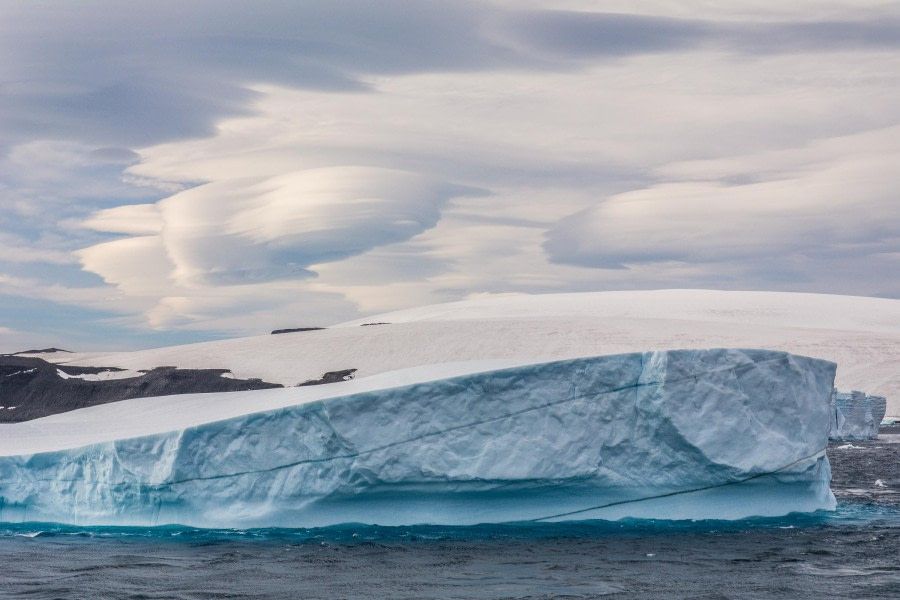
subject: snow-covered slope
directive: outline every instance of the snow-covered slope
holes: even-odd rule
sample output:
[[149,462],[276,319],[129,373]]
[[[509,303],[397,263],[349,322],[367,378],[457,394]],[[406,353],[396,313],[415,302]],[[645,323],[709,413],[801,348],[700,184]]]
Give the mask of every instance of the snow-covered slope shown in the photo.
[[[357,378],[413,366],[465,360],[500,359],[550,360],[655,349],[729,347],[769,348],[838,362],[837,386],[887,397],[887,416],[900,417],[900,300],[810,294],[689,290],[648,291],[502,296],[417,308],[378,315],[317,331],[261,336],[127,353],[67,355],[51,358],[87,366],[116,366],[134,371],[172,364],[181,368],[227,368],[241,379],[254,378],[287,385],[318,378],[328,371],[357,368]],[[301,326],[305,323],[288,323],[284,326]],[[368,326],[363,323],[390,323]]]
[[834,364],[772,351],[709,350],[641,353],[522,365],[486,372],[509,364],[477,362],[421,367],[326,386],[127,400],[4,427],[0,441],[0,521],[53,521],[88,524],[150,525],[176,523],[208,527],[309,526],[351,522],[390,524],[431,523],[463,524],[482,522],[637,517],[668,518],[735,518],[834,508],[826,455]]

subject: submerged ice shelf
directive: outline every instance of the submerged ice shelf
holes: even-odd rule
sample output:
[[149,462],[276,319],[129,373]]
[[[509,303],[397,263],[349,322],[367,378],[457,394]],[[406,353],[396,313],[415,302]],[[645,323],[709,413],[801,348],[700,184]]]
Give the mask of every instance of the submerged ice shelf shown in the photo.
[[[123,420],[93,437],[80,432],[86,421],[115,423],[120,406],[106,405],[3,428],[8,440],[42,439],[26,455],[15,449],[15,441],[0,442],[0,521],[48,521],[83,524],[159,525],[173,523],[205,527],[316,526],[350,522],[389,524],[439,523],[448,524],[534,520],[646,518],[737,518],[834,508],[829,465],[825,455],[830,421],[829,403],[835,370],[834,363],[774,351],[717,349],[646,352],[523,365],[487,372],[485,362],[411,369],[401,377],[375,377],[323,387],[212,394],[185,398],[182,412],[174,400],[162,398],[127,401],[136,425]],[[176,409],[165,418],[148,419],[156,402]],[[261,399],[263,404],[237,403],[240,397]]]

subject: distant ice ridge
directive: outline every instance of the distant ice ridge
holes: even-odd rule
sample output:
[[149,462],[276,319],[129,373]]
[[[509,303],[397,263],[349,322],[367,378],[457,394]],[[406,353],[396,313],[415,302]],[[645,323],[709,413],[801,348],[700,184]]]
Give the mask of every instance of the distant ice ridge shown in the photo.
[[324,373],[354,368],[357,380],[410,367],[460,361],[528,358],[535,362],[675,348],[699,349],[723,347],[764,348],[824,359],[840,365],[836,383],[842,389],[862,389],[888,398],[887,417],[900,418],[900,300],[814,294],[696,290],[631,291],[525,295],[498,295],[379,314],[318,330],[282,335],[266,335],[120,353],[44,354],[40,357],[65,367],[121,368],[133,374],[167,365],[187,369],[228,369],[239,379],[259,379],[288,386],[322,377]]
[[867,395],[861,391],[841,392],[834,388],[831,402],[832,412],[831,429],[828,437],[833,440],[864,440],[877,438],[880,424],[885,415],[886,409],[886,398],[881,396]]
[[[296,393],[296,404],[220,419],[212,409],[207,422],[146,435],[66,449],[62,433],[57,448],[34,454],[0,456],[0,521],[43,521],[99,525],[157,525],[173,523],[204,527],[319,526],[350,522],[393,525],[422,523],[463,524],[532,520],[613,519],[628,517],[677,519],[736,518],[835,508],[835,499],[829,488],[830,468],[826,455],[835,364],[776,351],[719,349],[662,351],[594,357],[475,372],[435,379],[432,366],[424,380],[401,386],[366,389],[361,380],[322,386],[334,391],[299,388],[222,394],[222,398],[280,398]],[[74,412],[7,427],[49,432],[49,424],[79,426],[84,419]],[[91,421],[117,408],[115,404],[91,408]],[[168,398],[130,400],[133,408]],[[174,412],[169,427],[181,418]]]

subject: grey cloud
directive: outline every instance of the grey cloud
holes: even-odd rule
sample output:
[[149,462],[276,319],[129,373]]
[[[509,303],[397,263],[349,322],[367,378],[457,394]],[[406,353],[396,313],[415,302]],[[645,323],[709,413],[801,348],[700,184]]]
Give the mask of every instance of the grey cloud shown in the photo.
[[177,138],[202,136],[213,133],[216,120],[224,115],[247,114],[247,105],[254,95],[250,92],[232,85],[210,84],[204,89],[177,88],[171,81],[160,80],[126,81],[100,81],[81,91],[70,93],[48,93],[32,92],[3,94],[3,102],[0,106],[0,129],[16,142],[32,139],[68,139],[95,145],[142,146]]
[[503,29],[525,53],[536,55],[547,55],[558,60],[575,60],[688,50],[701,47],[717,47],[728,51],[749,54],[867,50],[900,47],[900,14],[876,15],[869,20],[794,22],[740,23],[621,14],[544,11],[520,13],[513,16]]
[[[771,182],[741,186],[725,186],[707,183],[668,184],[615,196],[597,205],[561,220],[547,232],[544,248],[552,262],[592,268],[621,269],[668,262],[698,265],[730,265],[745,272],[754,263],[771,272],[774,281],[780,272],[798,280],[798,273],[816,264],[820,272],[841,261],[865,263],[874,257],[896,255],[900,250],[900,240],[895,225],[898,212],[891,192],[861,194],[866,199],[854,205],[846,203],[846,188],[852,188],[855,182],[840,182],[841,174],[832,174],[826,170],[803,179]],[[890,176],[872,168],[865,175],[871,178]],[[798,270],[791,265],[791,260],[803,262],[803,268]]]
[[606,13],[588,13],[553,11],[521,13],[512,18],[507,31],[512,34],[520,45],[534,53],[550,53],[555,57],[570,57],[621,56],[687,49],[697,45],[711,36],[714,27],[702,21]]
[[685,50],[710,43],[747,53],[889,47],[900,44],[900,28],[895,17],[845,22],[746,24],[617,14],[511,10],[483,2],[438,3],[403,0],[304,1],[179,2],[164,0],[148,5],[97,0],[77,3],[15,3],[0,7],[0,52],[5,57],[0,72],[1,147],[27,139],[73,139],[86,143],[132,147],[211,134],[218,119],[250,112],[255,95],[243,87],[252,83],[270,83],[302,88],[352,92],[368,91],[367,76],[386,74],[502,69],[572,69],[588,59]]
[[368,89],[362,77],[372,74],[474,69],[523,61],[479,36],[479,8],[469,3],[373,2],[157,2],[150,7],[97,0],[85,3],[13,5],[0,9],[0,51],[5,57],[0,72],[0,130],[15,141],[37,138],[70,139],[105,145],[138,146],[210,134],[219,118],[247,113],[255,96],[242,86],[254,83],[270,83],[310,89],[356,92]]
[[827,21],[800,23],[786,23],[723,25],[717,35],[719,41],[737,51],[755,53],[829,52],[836,51],[894,49],[900,47],[900,16],[888,16],[867,21]]
[[90,157],[98,162],[127,165],[135,163],[140,159],[139,155],[130,149],[117,147],[104,147],[93,150],[89,154]]

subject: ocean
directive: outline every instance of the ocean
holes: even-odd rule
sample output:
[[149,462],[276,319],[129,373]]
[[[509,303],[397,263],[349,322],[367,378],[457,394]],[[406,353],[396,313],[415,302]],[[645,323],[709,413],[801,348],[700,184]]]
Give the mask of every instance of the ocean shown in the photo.
[[833,488],[839,502],[837,511],[735,521],[590,521],[553,524],[513,524],[466,527],[385,527],[354,525],[316,529],[206,530],[180,527],[142,528],[73,527],[50,524],[0,525],[0,598],[45,599],[207,599],[254,598],[351,599],[514,598],[625,599],[900,598],[900,429],[887,427],[877,441],[831,443],[828,452],[833,470]]

